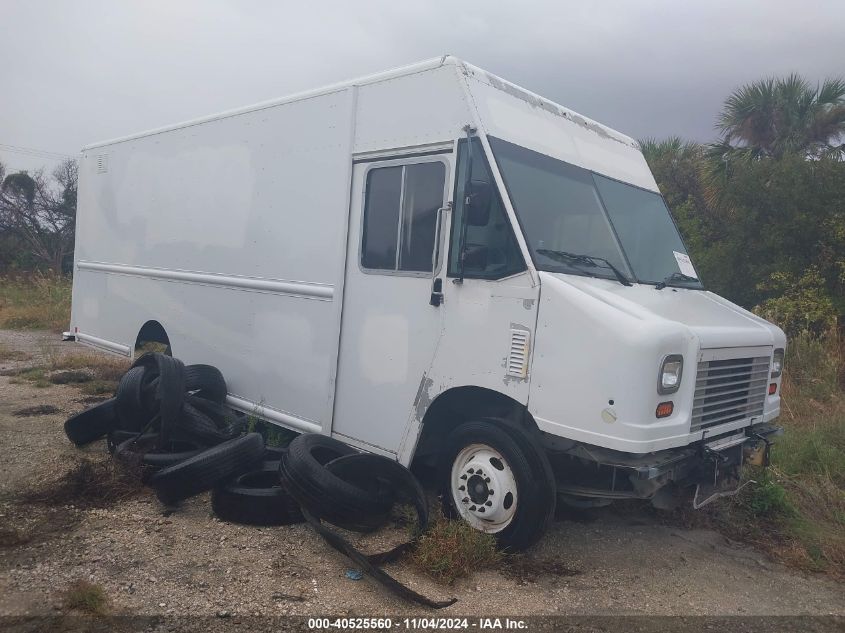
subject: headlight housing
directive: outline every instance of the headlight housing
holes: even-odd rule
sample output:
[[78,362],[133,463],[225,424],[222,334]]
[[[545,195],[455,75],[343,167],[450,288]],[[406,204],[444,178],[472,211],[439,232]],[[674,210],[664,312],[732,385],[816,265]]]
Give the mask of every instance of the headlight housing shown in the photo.
[[771,378],[777,378],[781,376],[783,370],[784,356],[784,348],[779,348],[774,350],[771,366]]
[[658,393],[662,395],[674,393],[679,389],[682,377],[683,363],[683,357],[679,354],[673,354],[664,357],[659,371],[657,389]]

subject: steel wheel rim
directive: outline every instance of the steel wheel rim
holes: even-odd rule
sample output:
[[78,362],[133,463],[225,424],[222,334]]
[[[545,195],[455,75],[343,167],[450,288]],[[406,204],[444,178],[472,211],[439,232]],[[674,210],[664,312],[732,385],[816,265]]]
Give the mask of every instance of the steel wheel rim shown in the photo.
[[453,503],[459,515],[475,529],[490,533],[500,532],[510,525],[516,513],[518,503],[517,484],[514,474],[507,461],[500,452],[486,444],[476,443],[467,446],[460,451],[454,459],[450,475],[450,491]]

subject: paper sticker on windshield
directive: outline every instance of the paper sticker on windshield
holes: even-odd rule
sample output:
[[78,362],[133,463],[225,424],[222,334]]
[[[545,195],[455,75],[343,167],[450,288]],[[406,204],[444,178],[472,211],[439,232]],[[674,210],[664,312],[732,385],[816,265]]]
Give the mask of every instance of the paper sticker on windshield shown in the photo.
[[698,279],[697,274],[688,255],[675,251],[673,251],[674,256],[678,265],[680,272],[685,275]]

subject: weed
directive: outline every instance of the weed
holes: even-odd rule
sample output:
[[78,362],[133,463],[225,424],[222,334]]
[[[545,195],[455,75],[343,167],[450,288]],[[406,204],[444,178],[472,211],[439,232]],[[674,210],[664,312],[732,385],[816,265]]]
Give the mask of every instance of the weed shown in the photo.
[[760,472],[755,478],[756,484],[752,486],[747,494],[739,499],[745,505],[753,517],[759,518],[764,517],[773,518],[795,516],[795,510],[788,498],[788,494],[785,488],[774,479],[771,471],[766,470]]
[[451,521],[438,516],[417,542],[411,556],[412,561],[421,569],[439,582],[450,584],[459,578],[471,575],[475,571],[491,567],[499,563],[504,555],[497,549],[495,538],[491,535],[477,531],[464,521]]
[[74,582],[65,590],[63,602],[65,608],[84,612],[93,615],[105,615],[108,609],[108,598],[102,586],[81,579]]
[[264,438],[266,446],[275,447],[285,447],[299,434],[290,430],[265,421],[253,414],[247,416],[246,420],[248,433],[256,432],[260,433]]
[[71,278],[59,275],[38,273],[26,276],[0,278],[0,327],[15,329],[49,329],[55,331],[61,331],[68,326],[70,318]]
[[31,357],[29,355],[21,351],[11,349],[3,343],[0,343],[0,361],[18,361],[27,360]]
[[24,496],[23,500],[30,503],[38,503],[46,505],[66,504],[70,503],[82,507],[107,507],[140,494],[143,489],[138,474],[111,459],[97,460],[85,457],[79,457],[69,470],[55,480],[44,482],[35,490]]
[[783,385],[782,392],[786,398],[810,399],[826,402],[840,392],[840,375],[842,368],[842,349],[843,343],[836,331],[832,331],[823,336],[817,337],[805,332],[791,338],[787,347]]

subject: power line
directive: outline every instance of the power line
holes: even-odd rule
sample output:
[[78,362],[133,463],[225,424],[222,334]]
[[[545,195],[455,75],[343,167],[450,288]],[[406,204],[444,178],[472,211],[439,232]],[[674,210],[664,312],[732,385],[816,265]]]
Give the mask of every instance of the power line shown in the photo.
[[0,143],[0,151],[15,153],[32,157],[55,160],[63,160],[69,158],[75,158],[75,156],[57,152],[7,144]]

